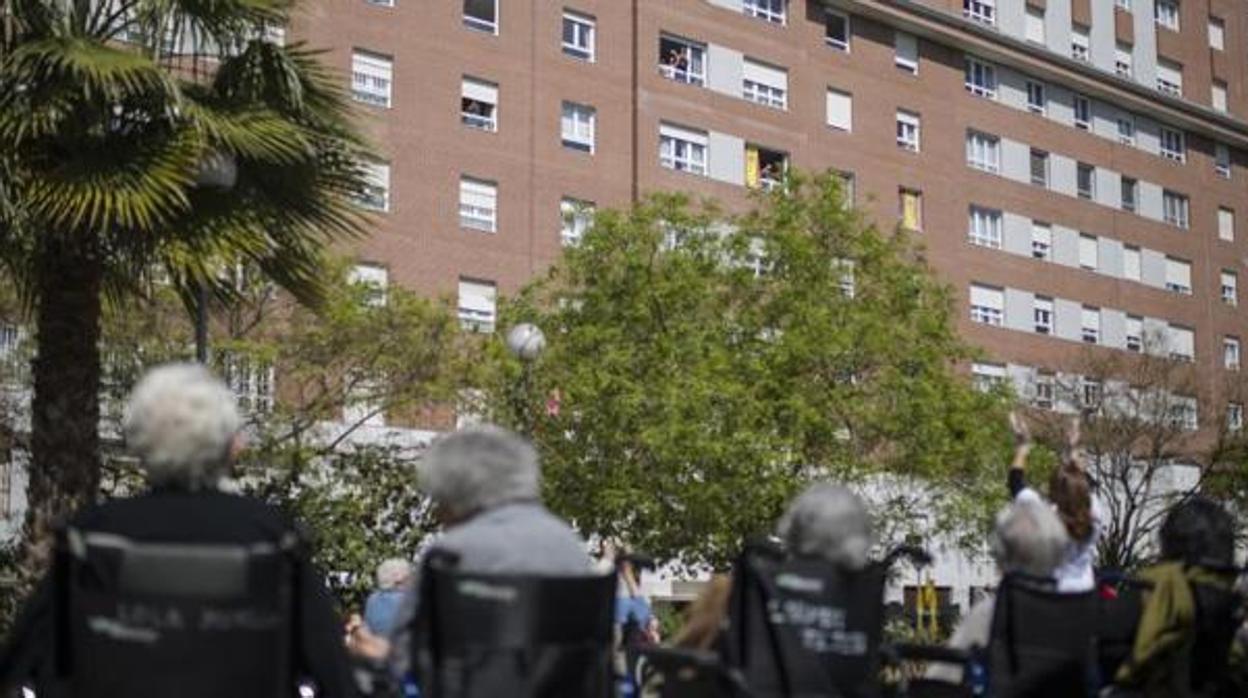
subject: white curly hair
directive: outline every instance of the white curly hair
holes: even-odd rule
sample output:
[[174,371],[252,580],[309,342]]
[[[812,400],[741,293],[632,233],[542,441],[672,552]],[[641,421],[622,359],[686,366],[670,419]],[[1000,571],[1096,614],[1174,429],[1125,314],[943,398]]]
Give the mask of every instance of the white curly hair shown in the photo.
[[792,552],[800,555],[824,558],[841,568],[859,571],[867,566],[873,538],[870,516],[863,501],[846,487],[827,482],[812,484],[794,500],[779,521],[777,528],[778,534]]
[[520,436],[500,427],[486,424],[466,428],[437,439],[425,454],[418,469],[420,487],[442,507],[457,516],[465,516],[515,501],[538,500],[540,493],[540,470],[538,454],[532,445]]
[[243,423],[234,396],[226,385],[202,365],[190,363],[171,363],[152,369],[142,377],[131,393],[123,418],[123,433],[127,447],[140,461],[152,486],[175,486],[193,489],[217,486],[228,472],[231,446]]

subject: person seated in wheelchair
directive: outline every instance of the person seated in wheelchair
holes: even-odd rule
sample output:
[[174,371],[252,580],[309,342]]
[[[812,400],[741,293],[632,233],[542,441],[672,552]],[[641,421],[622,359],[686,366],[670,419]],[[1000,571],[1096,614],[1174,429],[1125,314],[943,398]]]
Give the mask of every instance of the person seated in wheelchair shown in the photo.
[[1231,683],[1244,681],[1243,653],[1235,649],[1235,635],[1243,618],[1244,598],[1234,589],[1238,572],[1234,559],[1234,523],[1230,514],[1216,502],[1197,495],[1172,508],[1159,530],[1160,562],[1139,574],[1151,587],[1144,594],[1144,602],[1133,650],[1114,678],[1121,695],[1168,696],[1248,696],[1248,685]]
[[[25,606],[0,657],[0,679],[5,687],[32,681],[43,693],[61,690],[73,696],[234,695],[278,695],[264,686],[290,694],[310,680],[320,697],[333,698],[355,695],[338,620],[321,574],[315,568],[294,522],[262,501],[226,492],[222,488],[240,449],[242,421],[230,389],[200,364],[169,364],[148,372],[133,390],[124,414],[123,435],[146,477],[148,489],[137,496],[84,507],[61,533],[53,565]],[[238,646],[282,647],[262,659]],[[291,666],[270,666],[271,660],[284,655]]]
[[[852,575],[863,571],[871,565],[870,551],[873,543],[871,520],[867,508],[860,498],[845,487],[828,482],[820,482],[812,485],[795,498],[777,523],[777,536],[783,544],[783,554],[793,560],[831,564],[832,570]],[[742,693],[746,690],[742,682],[748,680],[733,664],[733,641],[732,614],[740,612],[741,590],[734,588],[734,580],[741,575],[716,574],[692,606],[685,623],[674,639],[673,648],[690,653],[690,658],[707,667],[714,656],[721,659],[714,664],[726,675],[720,682],[720,695]],[[647,673],[643,667],[643,696],[675,695],[664,691],[667,678],[659,672]],[[750,632],[767,633],[763,628],[753,628]]]
[[[594,571],[585,541],[570,526],[543,507],[540,496],[541,473],[538,453],[528,441],[498,426],[482,425],[463,429],[435,440],[423,457],[418,470],[419,487],[432,498],[445,529],[426,554],[454,559],[456,570],[468,573],[547,576],[589,575]],[[386,660],[396,678],[408,675],[412,668],[410,655],[411,635],[419,609],[419,569],[409,584],[392,634],[387,638],[376,636],[360,626],[353,627],[348,643],[353,652],[364,657]]]
[[[990,553],[1002,575],[1021,574],[1037,579],[1053,579],[1055,571],[1065,560],[1069,544],[1069,537],[1062,521],[1050,506],[1036,499],[1021,499],[1013,502],[999,513],[989,538]],[[996,599],[990,596],[981,601],[959,622],[947,644],[949,648],[964,650],[988,647]],[[964,668],[941,663],[930,665],[927,671],[927,678],[955,683],[962,681]]]

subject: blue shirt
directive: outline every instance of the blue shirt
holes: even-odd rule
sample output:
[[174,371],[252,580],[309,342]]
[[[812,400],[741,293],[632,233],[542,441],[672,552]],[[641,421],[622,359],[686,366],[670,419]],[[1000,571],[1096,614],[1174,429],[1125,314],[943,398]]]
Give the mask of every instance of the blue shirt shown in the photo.
[[390,590],[378,590],[371,593],[366,602],[364,614],[364,622],[372,633],[384,637],[388,637],[394,629],[398,612],[404,593],[402,589],[392,589]]

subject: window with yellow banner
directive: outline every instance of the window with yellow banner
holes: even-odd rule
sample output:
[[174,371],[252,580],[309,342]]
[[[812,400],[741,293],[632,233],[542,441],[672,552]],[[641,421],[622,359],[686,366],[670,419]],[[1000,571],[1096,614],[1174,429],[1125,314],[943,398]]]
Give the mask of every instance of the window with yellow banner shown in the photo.
[[922,229],[922,194],[918,191],[902,188],[899,193],[901,220],[902,227],[908,230],[918,231]]

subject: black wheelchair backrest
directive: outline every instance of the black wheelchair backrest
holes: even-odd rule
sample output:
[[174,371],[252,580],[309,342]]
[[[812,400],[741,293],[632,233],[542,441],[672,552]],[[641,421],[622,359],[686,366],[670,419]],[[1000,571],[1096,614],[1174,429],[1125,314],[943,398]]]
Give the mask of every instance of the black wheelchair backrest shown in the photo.
[[725,664],[740,671],[752,694],[758,698],[792,698],[810,696],[857,698],[877,695],[883,615],[883,598],[886,570],[883,564],[873,564],[862,570],[846,570],[820,559],[783,556],[758,547],[747,549],[736,566],[729,610],[729,627],[725,645]]
[[56,562],[56,668],[76,698],[162,698],[173,695],[189,698],[206,698],[227,695],[243,698],[272,698],[289,695],[293,685],[290,655],[293,630],[293,536],[284,541],[249,545],[152,543],[113,534],[69,528],[59,540]]
[[993,696],[1001,698],[1039,698],[1047,696],[1079,697],[1090,696],[1096,687],[1097,679],[1095,642],[1098,598],[1096,592],[1058,593],[1050,583],[1007,574],[1002,580],[995,601],[989,649],[989,678]]
[[412,649],[423,693],[430,698],[480,698],[502,696],[514,698],[608,698],[613,695],[613,619],[616,575],[561,577],[490,575],[460,572],[441,564],[427,564],[422,571],[420,605],[414,630]]

